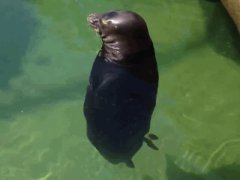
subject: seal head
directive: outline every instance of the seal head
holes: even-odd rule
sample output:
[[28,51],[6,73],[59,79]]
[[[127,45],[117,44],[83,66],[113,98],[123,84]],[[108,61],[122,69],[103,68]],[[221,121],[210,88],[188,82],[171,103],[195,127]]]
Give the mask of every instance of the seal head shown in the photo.
[[134,56],[140,52],[143,54],[149,52],[153,45],[148,32],[147,26],[143,18],[137,14],[133,12],[129,11],[112,11],[102,14],[90,14],[87,19],[89,24],[100,36],[102,40],[103,44],[101,53],[106,59],[108,61],[119,63],[126,63],[127,59],[129,64],[131,60],[137,59],[132,56]]

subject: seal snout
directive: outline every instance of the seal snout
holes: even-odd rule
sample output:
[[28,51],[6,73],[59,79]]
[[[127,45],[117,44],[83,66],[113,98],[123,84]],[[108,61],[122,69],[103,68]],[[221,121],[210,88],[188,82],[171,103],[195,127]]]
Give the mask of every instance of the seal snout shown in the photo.
[[87,21],[90,26],[90,27],[94,28],[94,30],[98,32],[99,30],[99,19],[100,19],[99,15],[98,15],[94,13],[90,14],[87,18]]

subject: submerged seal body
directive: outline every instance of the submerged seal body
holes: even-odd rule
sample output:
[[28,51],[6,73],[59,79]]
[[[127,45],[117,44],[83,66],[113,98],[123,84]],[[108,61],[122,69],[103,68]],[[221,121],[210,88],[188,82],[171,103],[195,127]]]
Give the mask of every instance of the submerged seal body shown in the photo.
[[109,161],[113,163],[125,162],[129,166],[133,167],[132,158],[142,145],[144,139],[144,135],[149,132],[151,116],[155,106],[158,86],[158,73],[153,44],[148,32],[146,24],[142,17],[133,12],[127,11],[113,11],[101,14],[90,14],[87,19],[90,26],[98,33],[102,40],[103,44],[94,62],[91,72],[84,104],[84,113],[87,123],[87,135],[90,141],[103,156]]

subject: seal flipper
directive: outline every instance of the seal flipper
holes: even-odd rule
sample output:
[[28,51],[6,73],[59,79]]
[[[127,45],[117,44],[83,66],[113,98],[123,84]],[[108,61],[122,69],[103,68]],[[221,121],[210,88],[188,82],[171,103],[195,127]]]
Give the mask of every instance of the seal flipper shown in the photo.
[[143,138],[145,139],[143,139],[146,144],[151,148],[154,150],[159,150],[159,148],[151,141],[152,140],[145,137]]
[[148,137],[152,140],[158,140],[159,139],[157,135],[150,133],[149,132]]

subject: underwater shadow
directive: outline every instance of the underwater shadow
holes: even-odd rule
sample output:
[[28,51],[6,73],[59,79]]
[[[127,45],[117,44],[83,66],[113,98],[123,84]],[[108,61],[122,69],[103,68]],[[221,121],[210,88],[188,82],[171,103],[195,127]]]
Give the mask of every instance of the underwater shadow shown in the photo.
[[240,164],[230,164],[232,165],[228,165],[212,171],[211,173],[216,175],[216,176],[220,178],[218,179],[227,180],[239,180],[240,178]]
[[233,60],[238,64],[240,65],[240,35],[237,30],[236,26],[231,18],[228,14],[228,13],[223,6],[220,1],[200,0],[199,1],[199,3],[203,10],[203,12],[207,18],[206,17],[207,28],[208,32],[207,30],[206,38],[207,40],[216,52]]
[[240,164],[234,164],[228,165],[212,170],[205,174],[198,174],[191,172],[187,172],[182,169],[175,164],[174,162],[174,158],[168,155],[166,155],[166,159],[167,165],[166,174],[168,178],[168,180],[239,180],[240,178]]
[[235,62],[240,65],[240,36],[235,25],[223,6],[219,0],[199,0],[199,3],[203,10],[204,14],[206,18],[206,24],[207,31],[205,37],[201,39],[197,39],[183,46],[177,47],[179,48],[174,47],[166,52],[161,52],[157,50],[163,46],[159,43],[155,43],[156,56],[158,60],[158,67],[164,69],[173,66],[179,62],[184,61],[183,57],[188,53],[193,50],[200,48],[206,44],[206,43],[210,45],[217,53],[222,55],[231,59]]
[[21,59],[25,54],[27,50],[31,37],[37,24],[36,20],[33,15],[25,6],[23,0],[16,0],[12,1],[6,0],[1,0],[0,3],[0,62],[0,88],[8,88],[8,81],[13,77],[14,77],[20,73]]

